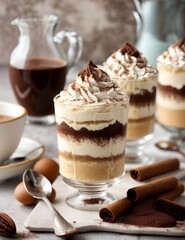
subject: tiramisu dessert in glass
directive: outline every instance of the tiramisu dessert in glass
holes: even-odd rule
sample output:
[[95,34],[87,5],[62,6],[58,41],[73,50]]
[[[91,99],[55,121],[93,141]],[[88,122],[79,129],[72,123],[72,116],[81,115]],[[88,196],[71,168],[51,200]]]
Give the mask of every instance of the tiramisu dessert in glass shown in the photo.
[[185,38],[183,38],[178,41],[170,46],[167,50],[160,55],[157,60],[157,66],[159,73],[157,92],[156,105],[156,113],[157,121],[166,129],[171,133],[172,138],[180,138],[185,139]]
[[75,81],[73,82],[54,99],[56,120],[60,167],[60,172],[64,181],[68,184],[78,189],[78,192],[68,197],[66,201],[69,205],[75,208],[80,209],[96,210],[103,205],[113,201],[114,197],[106,192],[107,189],[119,181],[124,173],[126,134],[128,115],[129,96],[123,93],[115,81],[112,81],[108,75],[91,61],[90,61],[85,70],[79,73]]
[[126,161],[130,163],[137,163],[146,162],[151,160],[151,156],[147,156],[143,151],[145,144],[151,140],[153,135],[153,131],[155,118],[155,104],[156,88],[158,73],[157,69],[149,65],[148,65],[147,61],[137,49],[128,42],[124,42],[123,46],[111,55],[102,66],[102,69],[106,72],[116,81],[123,91],[127,92],[130,96],[129,112],[128,119],[127,137],[126,156]]

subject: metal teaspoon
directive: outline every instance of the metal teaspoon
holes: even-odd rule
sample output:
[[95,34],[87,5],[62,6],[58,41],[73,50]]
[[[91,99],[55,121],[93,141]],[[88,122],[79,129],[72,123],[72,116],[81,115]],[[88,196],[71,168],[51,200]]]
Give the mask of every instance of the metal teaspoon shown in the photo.
[[32,197],[43,200],[47,205],[49,208],[52,217],[53,223],[54,231],[57,236],[64,237],[68,237],[74,235],[78,230],[74,227],[62,217],[60,213],[56,210],[47,197],[50,196],[50,195],[52,191],[52,187],[50,182],[45,176],[30,169],[29,169],[24,172],[23,177],[23,182],[26,190]]
[[171,151],[175,151],[179,153],[185,157],[185,153],[181,150],[177,144],[172,142],[166,141],[160,141],[156,143],[155,142],[155,146],[160,149],[162,150]]
[[3,162],[1,165],[4,165],[2,166],[6,165],[16,162],[20,162],[26,159],[29,155],[38,150],[42,148],[44,149],[44,146],[42,145],[39,146],[31,150],[27,153],[23,155],[12,157],[9,159]]

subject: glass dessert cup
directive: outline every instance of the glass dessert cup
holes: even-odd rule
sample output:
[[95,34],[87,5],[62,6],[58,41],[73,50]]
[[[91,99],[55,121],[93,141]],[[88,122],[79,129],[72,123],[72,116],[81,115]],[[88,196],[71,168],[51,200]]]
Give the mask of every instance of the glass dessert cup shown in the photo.
[[106,191],[112,186],[116,184],[121,181],[122,177],[123,176],[125,172],[122,172],[124,173],[120,176],[114,179],[106,181],[88,182],[84,182],[76,181],[66,178],[62,176],[64,182],[73,187],[79,190],[69,195],[66,199],[66,203],[70,206],[76,209],[84,210],[88,210],[92,211],[100,209],[102,206],[107,205],[111,203],[117,199],[111,194]]
[[170,142],[174,142],[179,145],[182,145],[180,144],[184,145],[185,143],[185,128],[179,128],[165,125],[165,124],[158,123],[161,127],[169,133],[169,140]]
[[153,132],[155,120],[155,107],[156,85],[157,81],[156,76],[148,80],[143,79],[142,81],[136,80],[126,80],[122,78],[114,78],[123,91],[127,92],[130,96],[129,110],[128,117],[127,136],[126,151],[125,155],[126,163],[133,164],[137,164],[141,163],[143,164],[155,161],[153,157],[146,154],[144,150],[147,146],[153,139]]
[[126,152],[126,163],[133,164],[141,164],[150,163],[154,161],[154,159],[150,153],[150,155],[146,154],[145,150],[147,147],[151,142],[153,138],[153,132],[155,120],[154,116],[153,116],[137,121],[133,121],[128,119],[127,135]]
[[177,144],[185,142],[185,100],[184,96],[185,90],[185,70],[177,69],[167,66],[164,64],[158,63],[159,77],[157,88],[156,107],[156,118],[159,125],[169,133],[169,140],[177,143]]
[[145,153],[144,150],[147,146],[152,140],[153,138],[153,134],[149,134],[149,135],[143,137],[135,140],[127,140],[126,149],[126,163],[133,164],[138,164],[143,163],[141,164],[150,163],[154,161],[154,159],[150,154],[150,156]]
[[60,102],[60,97],[56,96],[54,100],[55,106],[55,111],[57,130],[58,147],[59,151],[60,167],[60,173],[64,181],[69,185],[79,190],[66,198],[67,204],[74,208],[84,210],[97,210],[103,206],[109,204],[116,199],[111,194],[107,193],[108,188],[119,182],[124,174],[125,153],[126,139],[126,132],[128,117],[128,107],[129,97],[126,97],[124,101],[116,102],[112,102],[109,104],[96,104],[98,103],[83,105],[71,104],[67,104]]

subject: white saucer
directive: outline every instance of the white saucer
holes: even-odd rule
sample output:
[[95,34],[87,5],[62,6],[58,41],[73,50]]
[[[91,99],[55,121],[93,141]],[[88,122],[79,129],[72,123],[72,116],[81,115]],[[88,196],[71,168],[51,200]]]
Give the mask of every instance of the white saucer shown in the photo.
[[38,147],[41,146],[41,148],[33,152],[30,156],[31,157],[27,159],[20,162],[16,162],[6,165],[0,165],[0,181],[1,181],[12,178],[19,175],[23,174],[23,173],[26,169],[31,168],[36,161],[44,154],[45,150],[44,146],[43,146],[38,142],[29,138],[25,138],[23,137],[20,142],[16,150],[12,156],[10,157],[20,156],[24,156],[25,154]]

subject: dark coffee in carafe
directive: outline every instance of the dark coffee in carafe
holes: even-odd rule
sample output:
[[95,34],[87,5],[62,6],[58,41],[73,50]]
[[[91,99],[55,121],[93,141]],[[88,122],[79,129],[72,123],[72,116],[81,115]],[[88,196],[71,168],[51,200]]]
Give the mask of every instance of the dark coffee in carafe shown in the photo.
[[67,66],[65,61],[61,59],[51,58],[37,58],[31,59],[26,61],[25,66],[22,70],[18,68],[10,65],[9,68],[10,81],[16,97],[19,103],[26,108],[30,116],[43,116],[50,115],[54,113],[54,107],[53,100],[54,96],[64,88],[66,76],[66,70]]

